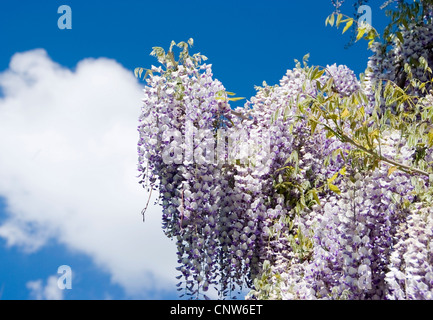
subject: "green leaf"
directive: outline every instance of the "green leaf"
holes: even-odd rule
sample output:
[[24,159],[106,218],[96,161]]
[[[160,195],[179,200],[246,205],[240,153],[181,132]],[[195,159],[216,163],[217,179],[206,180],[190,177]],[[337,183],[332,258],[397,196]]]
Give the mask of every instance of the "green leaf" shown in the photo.
[[350,114],[350,113],[347,108],[345,108],[341,115],[341,119],[342,117],[343,119],[349,116]]
[[346,26],[344,28],[342,33],[344,34],[352,25],[354,20],[349,20],[346,24]]
[[[278,173],[276,172],[287,170],[292,170],[293,168],[293,167],[289,165],[290,166],[285,166],[276,170],[275,172]],[[288,160],[290,159],[286,160],[286,163],[290,162]]]
[[[325,69],[321,70],[318,69],[320,68],[315,68],[315,72],[313,72],[312,77],[311,81],[312,80],[315,80],[320,78],[325,72],[326,71]],[[320,88],[319,89],[320,91]]]
[[342,14],[338,14],[336,23],[336,27],[338,28],[340,24],[343,17],[343,15]]
[[144,79],[148,77],[146,76],[150,75],[148,74],[153,75],[153,72],[149,69],[147,69],[145,75],[144,74]]
[[336,173],[329,179],[327,179],[328,184],[333,183],[331,182],[335,181],[336,177],[337,178],[339,174],[338,172]]
[[317,122],[313,120],[311,122],[310,120],[311,130],[311,134],[313,135],[317,126]]
[[229,98],[226,100],[233,101],[237,101],[242,100],[247,98],[244,97],[238,97],[234,98]]
[[172,51],[169,51],[166,56],[169,60],[170,58],[170,60],[174,67],[175,66],[176,68],[177,64],[177,63],[174,57],[174,55]]
[[364,28],[358,28],[358,33],[356,39],[356,41],[359,41],[364,35],[366,31]]
[[338,194],[340,194],[341,193],[340,189],[336,186],[330,183],[328,183],[328,186],[330,190]]
[[400,32],[396,32],[395,34],[401,43],[404,43],[404,39],[402,33]]
[[397,166],[393,166],[389,168],[388,172],[388,176],[390,176],[393,172],[397,170],[399,168]]
[[335,21],[335,17],[333,13],[330,17],[329,22],[330,25],[333,26]]
[[429,147],[433,147],[433,129],[431,129],[428,134],[428,143]]
[[426,59],[422,56],[418,59],[418,60],[421,67],[423,67],[423,68],[425,72],[428,67],[428,63]]
[[333,138],[331,137],[335,136],[334,132],[330,131],[327,131],[326,134],[327,139],[328,138]]
[[321,205],[320,200],[318,196],[317,191],[316,189],[312,189],[312,191],[311,191],[314,198],[314,199],[319,206]]
[[[134,74],[136,78],[141,79],[142,74],[145,69],[143,68],[138,67],[134,69]],[[144,78],[146,78],[148,74],[146,71],[146,74]]]
[[138,74],[140,70],[140,68],[135,68],[134,70],[134,74],[137,79],[139,77]]

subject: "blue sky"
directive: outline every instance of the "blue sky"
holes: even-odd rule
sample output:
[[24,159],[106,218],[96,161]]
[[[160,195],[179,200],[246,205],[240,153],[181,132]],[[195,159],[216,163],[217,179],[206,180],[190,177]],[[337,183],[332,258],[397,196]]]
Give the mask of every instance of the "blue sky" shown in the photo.
[[[369,54],[363,41],[347,49],[343,48],[351,37],[323,23],[332,10],[331,0],[296,1],[163,1],[35,1],[0,1],[0,118],[0,135],[0,213],[0,299],[28,299],[57,297],[64,299],[176,299],[177,295],[170,271],[176,266],[174,245],[163,237],[160,227],[158,206],[152,206],[150,217],[143,223],[139,214],[147,199],[146,193],[132,180],[125,181],[130,162],[122,162],[127,155],[129,161],[135,161],[136,121],[139,112],[141,83],[131,77],[135,66],[147,67],[158,62],[149,54],[153,46],[168,47],[172,39],[178,42],[193,37],[195,44],[193,50],[206,55],[213,66],[214,76],[238,96],[249,97],[255,93],[254,85],[278,83],[287,70],[294,67],[294,61],[310,52],[310,63],[315,65],[346,64],[358,74],[364,71]],[[50,294],[50,279],[58,279],[57,268],[66,264],[72,268],[72,289]],[[60,30],[56,24],[60,16],[56,10],[64,4],[72,8],[72,30]],[[382,1],[374,1],[372,8],[373,26],[381,31],[387,21],[378,6]],[[349,2],[342,11],[353,16],[354,10]],[[132,129],[123,135],[122,127]],[[122,141],[119,137],[128,141],[128,148]]]

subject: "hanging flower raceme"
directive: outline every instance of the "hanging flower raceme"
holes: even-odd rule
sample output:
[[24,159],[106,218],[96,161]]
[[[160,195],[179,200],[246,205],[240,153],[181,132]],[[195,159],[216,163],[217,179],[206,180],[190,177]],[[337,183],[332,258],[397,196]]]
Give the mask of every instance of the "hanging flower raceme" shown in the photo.
[[340,95],[345,96],[349,96],[359,90],[360,90],[360,85],[353,71],[346,66],[334,64],[330,66],[327,66],[326,73],[323,80],[326,81],[330,77],[332,77],[334,82],[335,91],[339,93]]
[[[215,285],[222,298],[245,286],[253,290],[248,298],[297,299],[374,299],[431,298],[432,278],[432,255],[429,243],[432,233],[429,180],[425,175],[415,179],[412,172],[425,173],[432,158],[428,137],[418,142],[383,122],[378,130],[373,115],[376,95],[372,93],[374,85],[359,81],[348,67],[332,65],[323,70],[297,64],[296,68],[288,70],[278,85],[257,87],[257,93],[241,107],[232,110],[229,103],[231,95],[218,80],[214,79],[211,66],[199,55],[190,56],[185,48],[176,62],[171,50],[166,54],[157,48],[156,53],[165,67],[152,67],[146,80],[139,130],[139,171],[151,189],[159,189],[163,229],[167,236],[176,240],[179,268],[179,291],[192,297],[199,297]],[[429,96],[422,100],[428,110]],[[419,216],[416,210],[428,213]]]
[[183,286],[191,293],[197,294],[199,290],[206,291],[211,283],[215,283],[216,264],[212,268],[210,261],[220,254],[218,249],[219,233],[218,229],[221,199],[223,192],[224,173],[215,161],[214,152],[214,132],[217,128],[215,122],[222,122],[227,110],[222,109],[217,97],[226,90],[219,81],[213,79],[211,65],[199,64],[201,57],[196,55],[195,59],[186,58],[183,64],[170,63],[166,69],[152,67],[150,76],[146,78],[147,85],[144,89],[145,95],[139,129],[140,134],[139,147],[140,170],[145,174],[152,188],[158,188],[163,209],[163,227],[168,237],[177,239],[180,276],[184,279]]
[[386,299],[397,300],[433,300],[433,252],[431,245],[433,238],[433,212],[432,208],[423,208],[420,206],[419,211],[411,213],[407,218],[406,221],[399,226],[398,234],[398,241],[390,258],[389,271],[386,275],[385,279],[388,284],[386,294]]

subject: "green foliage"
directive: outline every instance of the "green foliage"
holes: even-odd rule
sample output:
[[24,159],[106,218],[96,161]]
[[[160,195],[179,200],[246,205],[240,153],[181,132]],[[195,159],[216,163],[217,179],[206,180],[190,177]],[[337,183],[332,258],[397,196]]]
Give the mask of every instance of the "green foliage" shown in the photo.
[[354,25],[356,26],[357,35],[356,36],[356,41],[358,41],[362,38],[369,41],[369,46],[371,46],[374,42],[376,40],[380,37],[378,32],[370,25],[364,22],[360,23],[353,18],[343,14],[336,12],[334,12],[325,19],[325,25],[335,26],[339,28],[341,24],[345,23],[342,33],[344,33],[348,30]]
[[[150,55],[155,56],[158,60],[165,68],[165,72],[177,71],[179,65],[184,65],[188,62],[192,63],[197,67],[202,61],[206,61],[207,57],[198,53],[191,56],[189,53],[189,47],[192,47],[194,42],[191,37],[187,42],[182,41],[176,44],[176,42],[172,41],[169,48],[168,53],[161,47],[153,47]],[[145,79],[148,75],[153,74],[152,69],[137,67],[134,71],[135,76],[140,79]],[[183,50],[180,51],[178,60],[176,60],[174,55],[173,48],[176,47]],[[143,70],[147,70],[143,78],[142,76]]]
[[[339,179],[354,179],[348,174],[350,165],[361,171],[374,171],[384,164],[388,165],[388,177],[398,171],[402,171],[411,175],[414,192],[419,202],[433,204],[433,188],[427,187],[425,181],[433,182],[433,162],[426,162],[426,151],[433,146],[433,93],[426,90],[432,86],[433,80],[421,81],[413,77],[412,68],[421,68],[432,79],[433,73],[425,58],[411,59],[402,66],[410,85],[404,87],[390,80],[377,81],[372,87],[375,103],[371,112],[366,111],[367,107],[371,109],[369,98],[362,89],[345,96],[337,91],[334,79],[327,68],[308,65],[309,54],[305,54],[301,62],[295,59],[296,67],[303,70],[306,76],[304,87],[309,83],[315,83],[318,93],[312,96],[304,89],[305,97],[279,108],[271,117],[272,121],[285,120],[288,108],[294,108],[296,117],[307,124],[311,136],[324,132],[327,137],[335,137],[344,144],[324,160],[325,166],[338,157],[343,158],[343,165],[330,177],[317,177],[299,182],[299,175],[309,175],[300,168],[300,150],[294,150],[289,156],[283,166],[274,172],[273,190],[284,196],[287,205],[293,209],[292,215],[306,214],[316,205],[321,206],[320,195],[326,193],[338,197],[341,192],[338,186]],[[162,71],[164,77],[172,77],[180,66],[191,65],[196,67],[208,58],[199,54],[190,55],[189,50],[194,41],[190,39],[186,42],[176,43],[172,41],[167,52],[162,47],[154,47],[151,53],[165,67]],[[422,19],[423,9],[416,0],[413,4],[399,3],[400,12],[387,12],[392,21],[384,33],[384,42],[404,41],[403,36],[396,25],[408,26],[409,21]],[[279,299],[281,276],[273,270],[270,261],[264,261],[261,270],[253,280],[255,290],[249,294],[258,299]],[[365,23],[359,23],[354,19],[338,12],[334,12],[326,18],[325,24],[339,28],[343,27],[342,33],[347,32],[351,27],[356,27],[356,41],[367,39],[369,47],[380,38],[378,32],[371,26]],[[294,216],[290,216],[284,221],[289,230],[285,235],[291,251],[297,260],[302,262],[308,260],[313,251],[312,234],[303,234],[302,230],[294,228]],[[385,137],[396,133],[407,146],[415,150],[412,162],[404,163],[399,160],[400,146],[393,144],[393,157],[382,154]],[[224,102],[243,100],[230,91],[218,91],[215,99]],[[279,86],[269,86],[264,82],[262,87],[255,88],[267,98]],[[144,79],[157,69],[135,68],[135,77]],[[269,240],[282,236],[278,230],[269,230]],[[396,199],[405,208],[409,208],[412,204],[404,199]],[[181,49],[176,61],[173,48]],[[177,91],[181,100],[183,90],[180,86]],[[412,94],[414,87],[420,94]],[[330,76],[323,81],[325,73]]]
[[[295,214],[304,214],[315,205],[321,205],[319,195],[329,190],[339,196],[338,179],[354,179],[347,175],[346,166],[350,165],[362,170],[370,171],[378,169],[382,164],[388,164],[388,176],[399,170],[410,174],[417,201],[431,206],[433,202],[433,189],[426,184],[426,177],[431,186],[433,179],[433,163],[425,161],[427,149],[433,147],[433,92],[428,92],[427,88],[431,87],[433,80],[421,81],[413,77],[411,68],[421,68],[432,80],[432,70],[424,57],[413,59],[403,66],[410,84],[403,88],[389,80],[377,81],[373,88],[376,103],[373,107],[373,112],[365,112],[370,101],[362,89],[346,97],[335,90],[334,80],[331,75],[325,83],[319,80],[327,72],[326,68],[318,66],[308,66],[308,55],[303,58],[303,67],[299,61],[295,60],[297,68],[302,68],[307,76],[305,80],[315,82],[319,94],[298,101],[294,107],[298,118],[308,124],[312,136],[324,130],[328,137],[334,136],[345,144],[329,157],[341,157],[347,164],[332,176],[315,180],[313,183],[297,183],[295,177],[301,173],[299,166],[299,153],[295,151],[289,156],[284,166],[276,171],[274,188],[288,200],[288,205],[293,206]],[[281,274],[272,270],[270,263],[265,262],[261,273],[254,281],[254,289],[249,296],[260,299],[281,299]],[[360,24],[354,19],[337,12],[327,17],[325,23],[338,28],[343,26],[343,33],[356,25],[356,41],[367,39],[369,47],[381,38],[372,26],[364,23]],[[384,33],[385,41],[402,37],[401,33],[393,27],[398,24],[404,25],[422,16],[422,7],[416,2],[412,4],[401,4],[400,8],[406,8],[400,12],[388,12],[393,20]],[[301,261],[308,260],[312,250],[311,234],[305,235],[299,230],[293,230],[293,220],[288,220],[287,224],[291,232],[286,238],[294,255]],[[411,148],[415,150],[412,163],[401,163],[399,159],[399,146],[394,146],[395,157],[384,156],[382,152],[385,137],[395,133]],[[418,210],[407,199],[395,199],[396,203],[401,203],[402,207],[411,210]],[[285,114],[284,110],[277,110],[273,117],[274,121]],[[273,89],[264,82],[263,92]],[[346,299],[347,292],[342,292],[340,299]],[[324,165],[329,164],[331,159],[324,159]],[[417,94],[412,94],[414,88],[418,89]],[[297,190],[296,196],[292,191]]]
[[261,270],[260,277],[254,278],[254,286],[255,290],[250,291],[247,298],[252,298],[260,300],[277,300],[281,299],[281,292],[280,285],[282,281],[281,275],[277,272],[277,273],[273,272],[270,261],[267,260],[263,262],[262,272]]
[[[153,47],[150,55],[156,57],[158,61],[164,67],[161,71],[164,77],[170,78],[173,72],[178,71],[179,66],[184,66],[190,64],[197,68],[202,62],[209,58],[196,52],[192,57],[189,53],[189,48],[193,46],[194,41],[191,37],[187,42],[182,41],[178,43],[172,41],[167,52],[161,47]],[[157,68],[149,69],[138,67],[134,69],[134,74],[136,78],[145,80],[149,75],[153,75],[154,72],[157,72]],[[234,97],[236,93],[224,91],[224,92],[217,92],[217,100],[223,101],[231,101],[233,102],[245,99],[244,97]],[[179,87],[175,90],[179,100],[182,100],[183,96],[183,88]],[[178,60],[176,60],[173,50],[177,46],[180,50]],[[146,70],[144,77],[142,73]]]
[[[310,126],[312,134],[319,129],[327,130],[329,136],[334,136],[351,147],[341,151],[357,163],[364,163],[365,168],[373,170],[378,167],[379,163],[384,162],[401,170],[427,176],[431,173],[431,164],[424,163],[422,154],[418,154],[416,161],[410,166],[400,163],[395,159],[387,158],[381,155],[380,148],[380,142],[384,134],[394,131],[400,132],[401,136],[407,139],[410,147],[422,148],[432,145],[433,133],[433,106],[431,102],[432,96],[428,95],[421,97],[411,95],[391,81],[378,82],[374,90],[376,97],[376,101],[385,101],[385,107],[397,106],[397,110],[394,114],[389,107],[383,112],[380,105],[376,105],[375,109],[372,114],[365,113],[365,107],[368,102],[366,95],[360,90],[347,97],[340,94],[334,90],[332,76],[324,85],[317,80],[327,70],[320,67],[311,67],[306,66],[305,70],[309,81],[315,81],[320,93],[315,96],[309,96],[297,104],[298,118],[305,119]],[[413,86],[423,89],[427,83],[414,79]],[[330,189],[338,193],[338,190],[330,185]],[[425,71],[431,73],[427,65]],[[423,64],[422,58],[419,64]]]
[[[384,38],[386,42],[391,43],[394,36],[398,37],[402,43],[403,42],[402,37],[400,30],[402,25],[407,30],[409,23],[419,23],[423,21],[425,14],[425,6],[422,4],[432,4],[433,1],[429,0],[425,0],[421,1],[415,0],[408,3],[404,1],[398,1],[398,9],[389,9],[385,11],[386,15],[390,17],[391,21],[385,29],[384,32]],[[388,8],[392,3],[391,1],[387,1],[382,5],[382,9]]]

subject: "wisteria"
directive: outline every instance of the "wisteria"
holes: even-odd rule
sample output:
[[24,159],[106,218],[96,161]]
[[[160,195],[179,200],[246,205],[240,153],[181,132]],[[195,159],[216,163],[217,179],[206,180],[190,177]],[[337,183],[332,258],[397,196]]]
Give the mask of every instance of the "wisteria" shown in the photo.
[[[308,66],[308,56],[285,74],[277,85],[263,84],[243,107],[231,108],[230,102],[238,99],[213,77],[212,67],[201,54],[189,55],[189,48],[193,42],[172,43],[168,52],[157,46],[152,53],[162,65],[147,70],[138,144],[140,181],[149,191],[157,189],[162,210],[162,223],[165,234],[176,241],[179,267],[178,288],[181,297],[207,298],[208,289],[215,287],[222,298],[231,297],[236,290],[249,289],[248,299],[433,299],[433,191],[433,98],[429,93],[433,62],[430,45],[433,40],[433,29],[426,23],[432,17],[428,14],[420,22],[400,31],[393,39],[391,50],[378,43],[371,43],[372,54],[365,77],[358,79],[348,66],[333,64],[325,68]],[[182,49],[178,60],[173,56],[176,45]],[[402,93],[397,87],[412,89]]]
[[[373,53],[369,60],[366,75],[370,86],[380,80],[388,80],[392,81],[400,87],[405,89],[415,95],[423,96],[423,92],[428,92],[432,87],[429,81],[432,79],[431,72],[426,72],[433,64],[433,56],[432,52],[433,48],[433,16],[432,12],[433,8],[431,1],[421,1],[423,14],[415,15],[421,10],[415,6],[420,4],[415,2],[412,12],[413,15],[407,23],[398,25],[397,30],[382,43],[376,41],[370,48]],[[404,7],[399,10],[405,12],[408,7]],[[420,86],[420,82],[425,84],[424,90]]]
[[335,87],[335,89],[340,95],[345,96],[349,96],[360,89],[360,85],[353,71],[346,66],[342,65],[338,66],[335,63],[331,66],[327,65],[327,71],[329,75],[325,79],[329,78],[333,78]]
[[422,299],[433,300],[433,270],[432,265],[433,253],[431,247],[433,232],[432,208],[421,208],[417,213],[409,215],[404,223],[401,224],[397,233],[399,239],[390,257],[389,271],[386,275],[387,291],[385,296],[389,299]]

